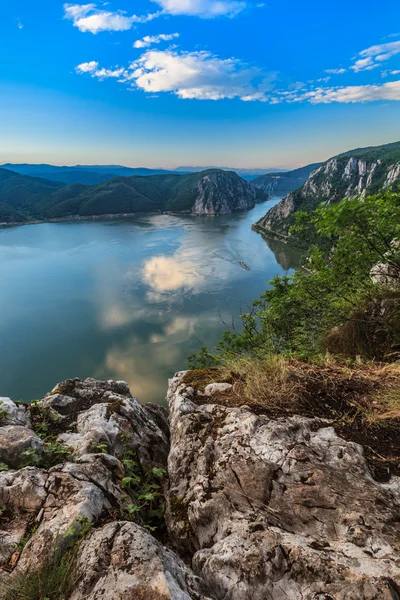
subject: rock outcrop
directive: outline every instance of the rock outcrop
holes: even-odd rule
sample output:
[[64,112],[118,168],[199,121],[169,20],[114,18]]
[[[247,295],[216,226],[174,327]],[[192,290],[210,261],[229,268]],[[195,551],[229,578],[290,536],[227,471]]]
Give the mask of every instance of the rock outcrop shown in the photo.
[[[13,471],[15,442],[10,441],[10,429],[19,430],[24,441],[29,431],[31,439],[38,439],[34,432],[22,426],[4,426],[0,428],[1,461],[12,458],[8,470],[0,471],[0,556],[3,569],[1,579],[4,589],[2,597],[13,599],[12,582],[22,574],[34,573],[52,559],[53,553],[66,551],[79,532],[86,529],[88,533],[79,544],[74,566],[75,589],[68,600],[191,600],[207,600],[202,583],[174,553],[164,547],[145,529],[139,513],[134,513],[135,521],[127,521],[126,507],[133,502],[123,481],[126,476],[126,456],[136,460],[138,473],[146,473],[166,466],[169,444],[166,411],[158,406],[142,406],[132,396],[126,383],[76,379],[61,383],[41,402],[30,409],[16,406],[10,399],[3,399],[3,407],[11,420],[38,423],[39,418],[49,417],[48,423],[43,421],[38,425],[54,427],[57,443],[69,448],[71,454],[64,462],[47,469],[30,466]],[[31,446],[39,461],[44,444]]]
[[[283,600],[289,598],[293,600],[389,600],[400,597],[400,480],[393,478],[388,485],[377,484],[370,475],[361,447],[338,437],[328,422],[300,417],[274,419],[255,414],[247,408],[229,408],[213,403],[213,397],[195,395],[194,389],[182,384],[179,373],[171,382],[168,398],[170,407],[171,445],[168,466],[170,481],[167,516],[170,535],[177,548],[184,549],[192,559],[193,568],[207,583],[213,596],[219,600]],[[218,392],[227,393],[224,383]]]
[[[2,599],[15,600],[11,591],[17,582],[39,573],[56,556],[73,556],[70,586],[64,600],[287,600],[398,600],[400,596],[400,480],[394,476],[385,485],[372,479],[361,446],[338,437],[329,421],[305,417],[271,418],[245,406],[233,408],[222,402],[232,391],[230,384],[217,382],[197,391],[184,383],[182,372],[171,379],[167,398],[171,414],[159,406],[139,404],[124,382],[73,379],[61,383],[40,402],[29,407],[18,406],[9,399],[3,399],[0,445],[2,452],[0,479],[0,546]],[[12,454],[7,448],[10,428],[20,428],[41,442],[21,452],[18,467],[3,464]],[[157,531],[144,518],[153,514],[157,497],[166,499],[165,521],[159,503]],[[151,476],[163,473],[166,468],[169,476],[152,487]],[[57,451],[58,464],[46,464]],[[31,466],[24,466],[23,458],[28,456]]]
[[242,179],[234,173],[220,170],[214,170],[205,173],[198,181],[195,196],[195,200],[192,209],[192,213],[196,215],[208,215],[208,216],[229,214],[235,211],[249,210],[254,207],[256,203],[266,199],[266,196],[258,189]]
[[319,167],[322,163],[317,163],[296,169],[292,171],[279,172],[275,173],[268,173],[254,179],[250,182],[252,186],[256,187],[262,190],[270,196],[283,196],[300,187],[305,183],[313,171]]
[[285,241],[290,237],[289,227],[294,224],[294,213],[298,211],[312,211],[321,203],[329,205],[346,198],[362,197],[369,193],[376,193],[381,190],[396,188],[400,183],[400,143],[354,151],[333,158],[312,171],[308,179],[301,188],[290,193],[253,226],[255,230]]

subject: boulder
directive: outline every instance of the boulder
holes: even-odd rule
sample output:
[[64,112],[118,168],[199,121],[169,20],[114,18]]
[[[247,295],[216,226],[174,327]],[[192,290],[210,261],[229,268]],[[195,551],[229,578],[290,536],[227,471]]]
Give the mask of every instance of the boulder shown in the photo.
[[30,423],[28,407],[20,405],[15,404],[10,398],[6,397],[0,397],[0,423],[2,426],[7,425],[12,425],[25,426],[30,427]]
[[163,546],[143,528],[131,522],[114,522],[92,532],[79,551],[76,571],[79,582],[70,600],[132,600],[209,600],[204,585],[185,565],[175,554]]
[[213,596],[219,600],[323,600],[392,600],[400,597],[400,479],[394,478],[387,484],[379,484],[371,477],[361,446],[340,438],[326,421],[301,417],[271,419],[265,415],[256,414],[247,407],[231,408],[211,403],[213,399],[202,396],[195,402],[193,390],[182,384],[182,373],[170,381],[168,399],[170,410],[171,447],[168,464],[170,484],[166,517],[170,536],[176,549],[185,553],[196,574],[206,581]]
[[27,457],[22,453],[32,450],[39,455],[42,450],[43,444],[42,440],[36,436],[34,432],[26,427],[15,425],[8,425],[10,426],[0,427],[0,461],[12,468],[17,468],[23,464]]

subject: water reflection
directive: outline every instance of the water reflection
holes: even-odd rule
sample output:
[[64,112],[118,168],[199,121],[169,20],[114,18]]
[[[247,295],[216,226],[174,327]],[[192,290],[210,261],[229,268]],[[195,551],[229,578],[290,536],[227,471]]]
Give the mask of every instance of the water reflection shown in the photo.
[[[165,394],[166,381],[175,370],[185,368],[187,355],[195,351],[203,344],[213,346],[219,338],[225,323],[264,291],[266,282],[277,274],[282,274],[296,265],[296,253],[276,242],[266,241],[250,227],[267,210],[264,204],[251,212],[213,219],[157,215],[119,221],[48,224],[22,227],[0,231],[0,394],[26,400],[41,397],[58,381],[71,376],[126,379],[140,400],[161,402]],[[249,264],[251,271],[243,270],[239,261]]]
[[286,244],[280,241],[268,238],[266,236],[262,236],[268,246],[274,254],[276,260],[279,265],[286,271],[297,268],[299,264],[299,261],[301,253],[297,250],[292,248]]

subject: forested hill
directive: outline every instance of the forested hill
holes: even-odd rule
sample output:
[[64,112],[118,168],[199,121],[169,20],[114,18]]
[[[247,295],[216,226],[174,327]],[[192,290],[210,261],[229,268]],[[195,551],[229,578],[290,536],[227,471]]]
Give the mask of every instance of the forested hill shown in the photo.
[[263,190],[270,196],[276,195],[278,196],[286,194],[302,186],[307,180],[313,171],[321,165],[321,163],[315,163],[291,171],[285,172],[268,173],[254,179],[251,184]]
[[81,216],[82,217],[118,214],[128,214],[165,211],[212,215],[217,214],[227,214],[234,211],[249,209],[267,197],[263,191],[253,187],[233,172],[218,170],[210,170],[186,175],[164,174],[149,176],[118,177],[96,185],[89,186],[78,183],[72,185],[21,175],[5,169],[0,169],[0,223],[20,222]]
[[280,203],[275,206],[259,221],[254,225],[255,229],[283,240],[287,240],[290,235],[289,229],[295,222],[295,213],[299,211],[311,212],[321,203],[332,204],[341,200],[346,197],[351,198],[373,194],[386,189],[396,189],[400,184],[400,142],[380,146],[357,149],[341,154],[330,159],[312,172],[305,184],[299,189],[288,194]]

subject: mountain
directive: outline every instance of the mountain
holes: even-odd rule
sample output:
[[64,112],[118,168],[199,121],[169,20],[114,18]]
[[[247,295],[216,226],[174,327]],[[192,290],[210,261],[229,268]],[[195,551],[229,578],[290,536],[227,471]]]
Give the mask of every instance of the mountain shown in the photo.
[[263,191],[253,187],[234,173],[218,170],[211,170],[186,175],[166,174],[147,176],[117,177],[95,185],[89,186],[78,183],[67,186],[59,183],[17,174],[0,168],[0,222],[22,222],[33,219],[38,220],[56,219],[76,216],[81,217],[138,213],[143,212],[183,212],[198,215],[219,215],[252,208],[255,204],[267,198]]
[[173,170],[141,168],[134,168],[118,165],[90,165],[58,166],[46,164],[16,164],[8,163],[1,166],[0,167],[11,170],[23,175],[34,176],[50,180],[62,182],[66,184],[81,183],[88,185],[92,185],[100,183],[119,176],[150,176],[158,174],[187,174],[209,170],[223,170],[236,172],[241,177],[246,180],[252,180],[261,175],[273,171],[273,169],[242,169],[199,166],[179,167]]
[[88,185],[98,184],[119,176],[149,176],[157,174],[166,174],[174,172],[161,169],[131,168],[118,165],[106,165],[102,166],[90,165],[83,166],[79,165],[73,166],[57,166],[45,164],[13,164],[9,163],[2,166],[3,168],[14,171],[22,175],[33,176],[67,184],[81,183]]
[[328,205],[339,201],[346,197],[350,198],[376,193],[380,190],[397,187],[400,183],[400,142],[380,146],[357,149],[346,152],[330,159],[314,170],[306,182],[301,188],[290,193],[278,204],[273,207],[264,217],[253,226],[254,229],[277,238],[287,241],[290,227],[295,221],[294,213],[301,211],[312,212],[322,201]]
[[284,169],[246,169],[225,167],[207,166],[201,166],[183,166],[176,169],[175,168],[175,172],[185,173],[189,173],[200,172],[206,170],[215,170],[215,169],[228,171],[232,171],[236,173],[243,179],[247,181],[253,180],[261,175],[272,172],[280,172]]
[[270,196],[284,195],[302,186],[307,180],[312,172],[322,164],[320,163],[315,163],[287,172],[279,172],[267,173],[251,181],[251,184],[263,190]]
[[30,213],[37,204],[49,198],[58,190],[63,187],[63,184],[39,178],[20,175],[12,171],[0,168],[0,222],[21,222],[25,221]]

